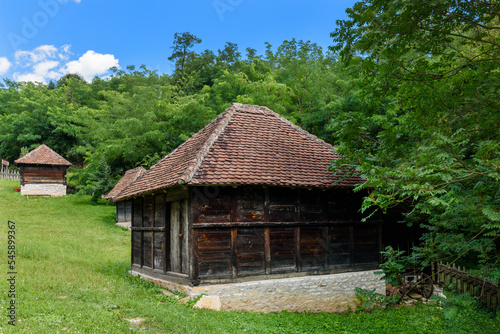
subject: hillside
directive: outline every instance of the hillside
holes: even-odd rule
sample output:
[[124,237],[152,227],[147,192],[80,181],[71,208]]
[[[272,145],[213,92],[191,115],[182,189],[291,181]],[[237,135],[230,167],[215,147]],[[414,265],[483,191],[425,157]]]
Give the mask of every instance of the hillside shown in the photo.
[[[133,332],[166,333],[176,332],[189,333],[313,333],[327,332],[364,333],[410,332],[415,333],[492,333],[498,330],[500,321],[472,308],[460,310],[459,315],[449,320],[445,319],[443,310],[432,305],[345,315],[276,313],[268,314],[205,311],[192,309],[189,305],[178,304],[175,299],[167,297],[157,288],[128,274],[130,263],[130,232],[114,226],[114,207],[103,202],[96,206],[89,205],[90,196],[69,195],[63,198],[33,198],[27,199],[14,190],[18,182],[0,180],[0,249],[2,250],[0,292],[2,303],[0,309],[0,333],[128,333]],[[8,326],[7,310],[9,302],[7,276],[7,220],[15,222],[16,260],[16,327]],[[129,319],[144,319],[140,325],[132,324]]]

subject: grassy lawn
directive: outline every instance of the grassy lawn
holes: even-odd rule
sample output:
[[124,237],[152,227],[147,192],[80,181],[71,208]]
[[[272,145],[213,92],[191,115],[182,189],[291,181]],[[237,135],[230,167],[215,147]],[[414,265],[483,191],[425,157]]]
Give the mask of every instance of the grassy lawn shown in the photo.
[[[130,233],[114,225],[114,207],[106,204],[91,206],[87,196],[70,195],[63,198],[26,198],[13,190],[20,183],[0,180],[0,297],[0,333],[133,333],[137,332],[160,333],[389,333],[500,333],[500,320],[474,308],[462,309],[451,319],[445,319],[443,310],[435,305],[419,305],[411,308],[393,309],[347,315],[274,313],[269,314],[207,311],[194,309],[162,294],[159,289],[128,274],[130,263]],[[16,227],[16,327],[9,325],[8,313],[7,250],[7,220],[15,221]],[[133,324],[126,319],[143,318],[141,325]]]

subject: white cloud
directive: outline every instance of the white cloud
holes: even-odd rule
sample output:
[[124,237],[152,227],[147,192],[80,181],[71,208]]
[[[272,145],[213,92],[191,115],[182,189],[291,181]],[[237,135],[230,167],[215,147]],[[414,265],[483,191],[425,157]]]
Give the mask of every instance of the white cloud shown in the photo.
[[15,78],[13,79],[19,82],[40,82],[45,83],[45,78],[42,76],[38,74],[34,73],[28,73],[22,74],[18,73],[14,73],[13,77]]
[[7,58],[5,57],[0,57],[0,75],[5,75],[3,74],[7,73],[11,66],[11,64]]
[[[52,45],[43,45],[29,51],[18,50],[15,54],[15,62],[17,69],[13,76],[16,81],[27,81],[47,83],[50,80],[56,80],[68,73],[74,73],[82,75],[86,81],[91,81],[95,75],[106,76],[110,67],[114,66],[119,67],[119,61],[113,54],[101,54],[91,50],[88,51],[77,60],[70,60],[71,53],[70,51],[71,45],[64,45],[58,48]],[[6,68],[5,73],[11,65],[5,57],[5,66],[2,62],[2,58],[0,58],[0,75],[4,65]]]
[[65,69],[65,73],[77,73],[83,76],[86,81],[91,81],[94,76],[106,74],[110,67],[118,66],[119,60],[115,58],[113,54],[101,54],[94,52],[96,51],[89,50],[82,56],[76,61],[72,61],[66,64]]
[[15,56],[16,64],[24,67],[28,67],[32,65],[37,63],[46,61],[47,59],[51,59],[58,58],[62,60],[69,58],[70,53],[69,48],[70,50],[70,45],[65,45],[58,49],[53,45],[42,45],[31,51],[24,51],[20,50],[16,51]]
[[41,82],[46,83],[48,79],[57,79],[63,75],[61,72],[50,71],[55,68],[59,65],[59,61],[46,61],[37,64],[33,66],[33,73],[27,73],[21,74],[17,72],[13,74],[16,81],[24,81]]

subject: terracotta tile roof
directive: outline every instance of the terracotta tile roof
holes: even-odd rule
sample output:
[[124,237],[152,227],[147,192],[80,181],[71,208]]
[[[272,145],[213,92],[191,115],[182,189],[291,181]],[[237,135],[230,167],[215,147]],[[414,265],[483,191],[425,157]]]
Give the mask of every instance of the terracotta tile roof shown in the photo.
[[44,144],[43,144],[38,147],[15,161],[16,164],[27,164],[50,165],[56,165],[71,166],[72,164],[50,148]]
[[139,177],[146,173],[146,170],[141,166],[127,171],[123,176],[117,183],[113,189],[105,196],[105,198],[111,200],[122,192],[127,186],[133,182]]
[[359,177],[346,178],[340,181],[342,175],[334,175],[328,171],[331,161],[339,158],[332,146],[291,123],[269,109],[264,107],[239,104],[234,104],[205,127],[161,160],[114,199],[121,199],[181,184],[192,185],[265,185],[311,187],[351,187],[364,181]]

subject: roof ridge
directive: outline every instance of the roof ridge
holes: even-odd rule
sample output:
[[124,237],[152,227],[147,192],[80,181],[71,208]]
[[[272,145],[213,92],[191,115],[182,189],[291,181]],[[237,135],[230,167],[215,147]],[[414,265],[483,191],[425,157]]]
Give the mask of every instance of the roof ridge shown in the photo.
[[237,105],[244,107],[249,108],[269,114],[275,117],[282,122],[290,126],[300,133],[324,145],[333,151],[337,153],[337,149],[332,145],[328,143],[291,122],[282,116],[267,107],[263,106],[244,104],[234,103]]
[[27,153],[23,156],[17,159],[16,161],[20,160],[24,158],[28,158],[36,152],[41,149],[42,149],[44,145],[47,148],[51,150],[48,146],[44,144],[40,144],[39,146],[34,149],[33,149]]
[[127,174],[132,173],[132,172],[137,170],[137,175],[135,175],[134,179],[128,184],[119,192],[114,196],[110,198],[113,201],[131,185],[140,178],[144,176],[147,172],[147,171],[143,166],[139,166],[132,169],[126,171],[122,178],[126,176]]
[[139,167],[136,167],[132,169],[127,170],[124,175],[124,176],[137,170],[144,170],[146,169],[142,166],[137,166]]
[[[25,154],[25,155],[15,160],[14,163],[18,164],[31,164],[52,165],[62,165],[71,166],[72,164],[58,153],[45,144],[41,143],[39,146]],[[44,153],[50,155],[49,158],[59,160],[57,161],[53,161],[53,163],[47,163],[42,160],[48,157],[43,155]],[[27,161],[25,160],[35,159],[35,162],[31,161]],[[42,158],[36,156],[42,153]],[[41,162],[36,162],[37,157]]]
[[209,136],[198,152],[196,156],[191,162],[186,169],[180,176],[176,184],[185,184],[191,181],[191,180],[196,173],[202,162],[205,157],[222,132],[223,132],[234,114],[237,108],[235,103],[231,103],[233,104],[223,112],[218,118],[220,118],[217,122],[218,124]]

